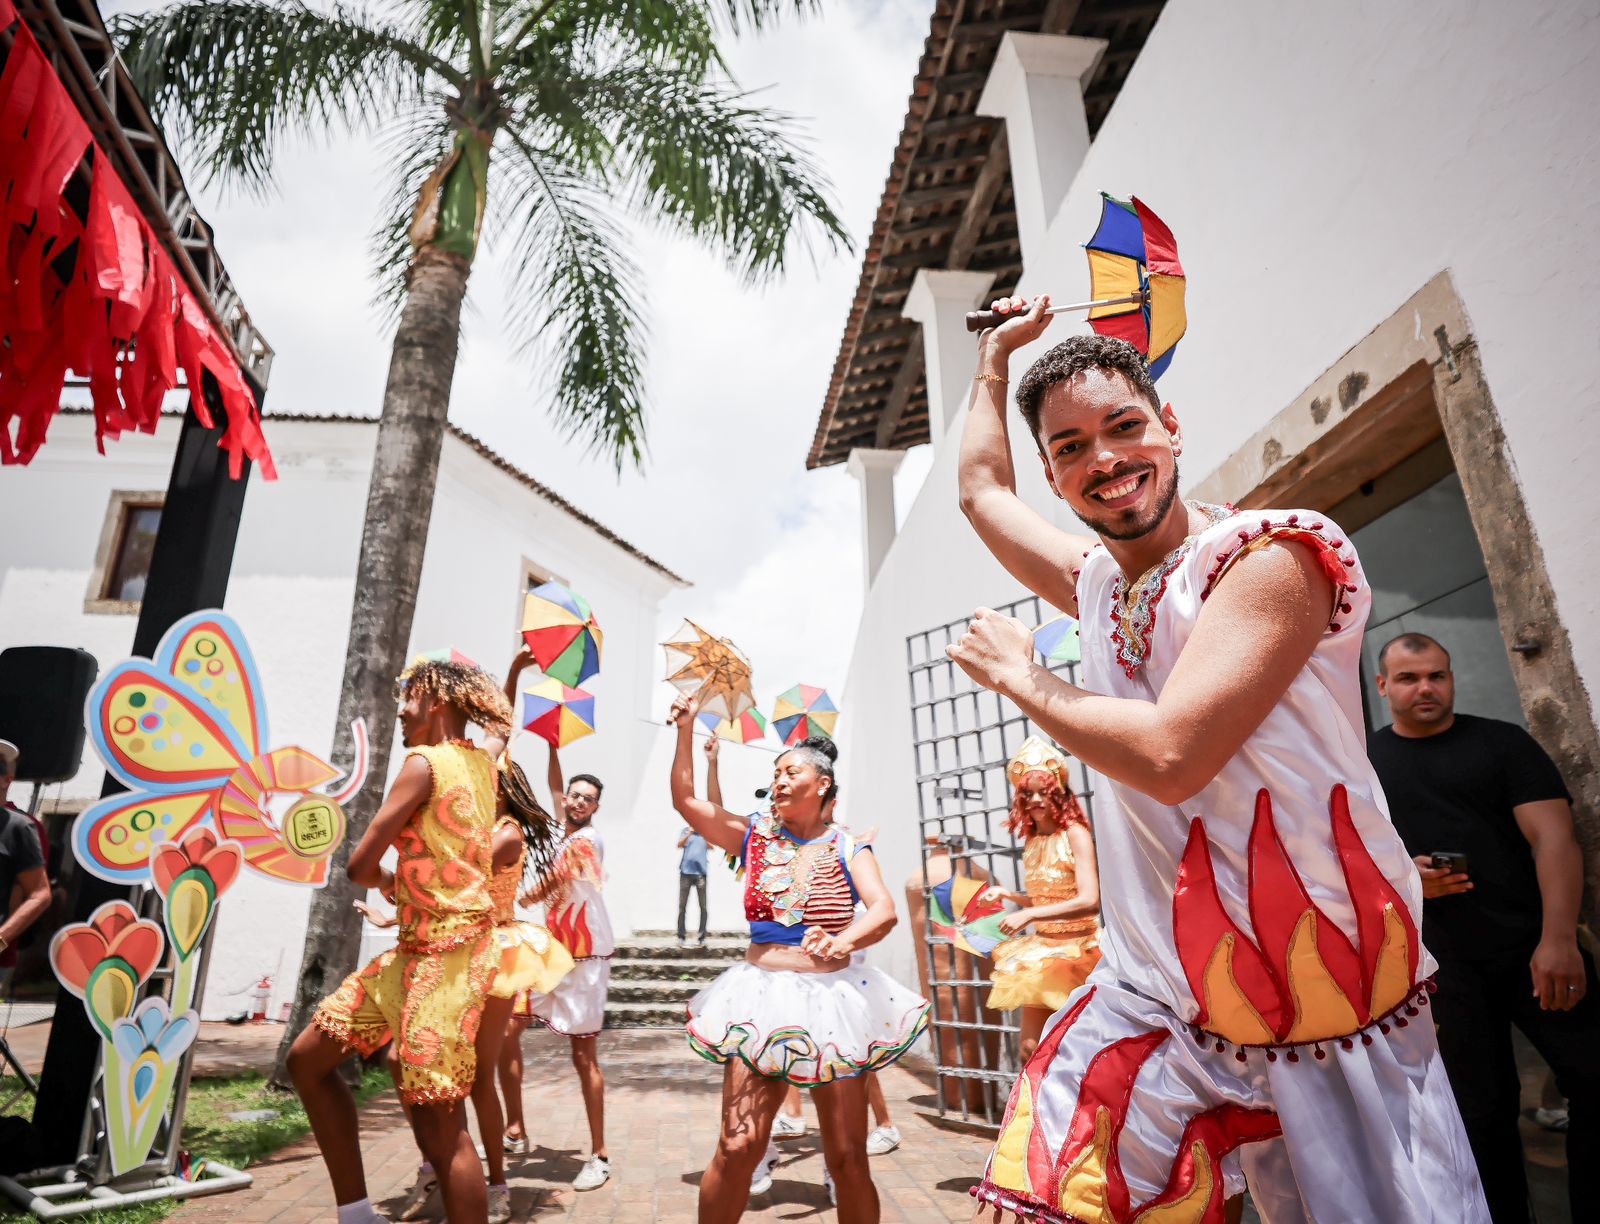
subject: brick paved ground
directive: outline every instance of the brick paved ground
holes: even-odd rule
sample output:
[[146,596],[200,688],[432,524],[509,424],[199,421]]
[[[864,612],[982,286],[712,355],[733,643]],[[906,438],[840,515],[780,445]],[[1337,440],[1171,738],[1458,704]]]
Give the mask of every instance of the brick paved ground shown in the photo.
[[[587,1128],[565,1041],[540,1031],[528,1034],[525,1108],[535,1146],[530,1155],[507,1159],[515,1220],[633,1221],[693,1221],[700,1174],[716,1144],[719,1071],[690,1052],[678,1030],[618,1030],[601,1036],[601,1055],[607,1075],[607,1128],[614,1178],[602,1189],[579,1195],[568,1186],[587,1153]],[[937,1124],[931,1091],[908,1071],[894,1067],[880,1080],[904,1141],[897,1151],[871,1161],[886,1224],[935,1224],[971,1218],[973,1201],[967,1193],[982,1167],[988,1144],[984,1136]],[[245,1191],[194,1201],[172,1217],[176,1222],[229,1221],[233,1224],[293,1224],[334,1218],[331,1192],[314,1146],[308,1140],[293,1145],[251,1169],[256,1183]],[[835,1219],[823,1188],[821,1147],[814,1133],[785,1143],[771,1194],[753,1201],[746,1220],[828,1224]],[[393,1210],[414,1176],[417,1153],[392,1096],[370,1104],[361,1117],[371,1197]]]

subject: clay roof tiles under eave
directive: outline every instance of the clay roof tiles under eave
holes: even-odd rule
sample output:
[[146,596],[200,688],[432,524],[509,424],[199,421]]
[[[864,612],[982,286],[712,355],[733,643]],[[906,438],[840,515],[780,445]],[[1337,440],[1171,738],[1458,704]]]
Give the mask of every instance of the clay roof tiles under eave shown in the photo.
[[1165,0],[936,0],[930,27],[842,339],[807,462],[808,469],[843,462],[855,446],[904,449],[929,440],[920,326],[901,317],[902,306],[918,267],[993,271],[996,295],[1009,291],[1022,273],[1003,122],[976,115],[976,108],[1003,35],[1010,31],[1061,33],[1106,39],[1110,47],[1084,91],[1090,135],[1096,133],[1162,9]]

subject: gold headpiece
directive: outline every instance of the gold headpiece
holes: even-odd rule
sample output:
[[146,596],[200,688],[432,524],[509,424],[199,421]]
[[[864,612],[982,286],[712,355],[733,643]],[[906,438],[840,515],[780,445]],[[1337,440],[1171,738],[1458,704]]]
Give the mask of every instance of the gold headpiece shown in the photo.
[[1037,736],[1029,736],[1009,763],[1007,769],[1007,776],[1013,786],[1018,786],[1026,775],[1035,772],[1043,772],[1052,775],[1058,788],[1068,793],[1071,789],[1068,758],[1055,747]]

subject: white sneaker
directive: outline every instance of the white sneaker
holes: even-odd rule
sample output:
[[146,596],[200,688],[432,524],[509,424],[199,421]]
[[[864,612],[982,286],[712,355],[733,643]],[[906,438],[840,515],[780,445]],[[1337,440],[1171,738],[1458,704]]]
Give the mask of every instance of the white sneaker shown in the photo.
[[796,1116],[780,1111],[776,1117],[771,1132],[773,1137],[783,1139],[795,1138],[803,1136],[807,1133],[807,1125],[803,1116]]
[[435,1213],[435,1209],[442,1206],[438,1178],[433,1171],[419,1171],[416,1181],[408,1193],[397,1217],[400,1221],[412,1221]]
[[752,1179],[749,1196],[754,1197],[768,1193],[772,1188],[774,1167],[781,1154],[775,1143],[769,1138],[767,1149]]
[[489,1185],[488,1190],[488,1201],[487,1218],[488,1224],[508,1224],[512,1216],[509,1187],[505,1185]]
[[837,1206],[835,1186],[830,1172],[824,1166],[824,1184],[831,1205]]
[[609,1160],[595,1154],[586,1162],[572,1183],[576,1191],[587,1191],[597,1189],[608,1181],[610,1176]]
[[887,1154],[899,1146],[902,1138],[898,1128],[892,1125],[879,1126],[869,1134],[866,1145],[866,1151],[869,1156],[877,1156]]
[[506,1155],[524,1155],[528,1153],[528,1139],[525,1135],[514,1138],[506,1136],[503,1140],[503,1150]]

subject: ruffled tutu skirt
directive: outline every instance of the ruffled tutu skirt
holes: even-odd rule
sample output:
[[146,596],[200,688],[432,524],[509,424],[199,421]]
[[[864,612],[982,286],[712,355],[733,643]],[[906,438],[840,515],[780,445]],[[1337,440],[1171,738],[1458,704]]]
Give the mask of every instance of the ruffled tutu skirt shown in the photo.
[[828,1083],[885,1067],[903,1055],[928,1024],[929,1002],[875,968],[859,965],[824,973],[778,972],[743,963],[727,970],[689,1002],[686,1031],[691,1047],[704,1058],[722,1064],[738,1058],[761,1075],[804,1086]]
[[530,922],[517,922],[494,928],[493,937],[500,950],[499,968],[489,994],[498,998],[511,998],[524,992],[548,993],[573,970],[575,962],[564,946],[554,939],[544,926]]
[[1037,1007],[1053,1012],[1065,1006],[1070,996],[1088,977],[1100,959],[1097,934],[1074,937],[1031,935],[1005,941],[996,946],[991,955],[994,964],[988,1006],[1000,1012],[1023,1007]]

